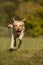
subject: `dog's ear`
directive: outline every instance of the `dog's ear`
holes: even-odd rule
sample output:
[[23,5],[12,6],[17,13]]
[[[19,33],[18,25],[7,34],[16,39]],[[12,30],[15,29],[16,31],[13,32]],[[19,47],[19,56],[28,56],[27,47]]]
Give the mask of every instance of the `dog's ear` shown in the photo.
[[13,16],[13,24],[17,23],[16,22],[16,21]]
[[22,21],[24,22],[26,20],[25,17]]
[[13,16],[13,18],[13,23],[15,20]]

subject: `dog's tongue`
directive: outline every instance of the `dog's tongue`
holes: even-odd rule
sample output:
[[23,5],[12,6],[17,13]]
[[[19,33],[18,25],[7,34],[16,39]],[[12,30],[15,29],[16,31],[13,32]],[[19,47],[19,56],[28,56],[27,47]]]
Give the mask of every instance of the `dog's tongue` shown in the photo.
[[21,32],[20,30],[17,30],[16,33],[17,34],[19,35]]
[[18,34],[22,33],[20,31],[16,31],[17,35]]
[[17,34],[20,34],[20,32],[17,32]]

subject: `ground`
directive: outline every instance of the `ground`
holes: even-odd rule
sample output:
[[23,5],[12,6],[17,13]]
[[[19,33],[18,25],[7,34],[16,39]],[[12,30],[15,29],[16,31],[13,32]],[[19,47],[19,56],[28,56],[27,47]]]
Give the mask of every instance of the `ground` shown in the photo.
[[[0,37],[0,65],[43,65],[43,37],[38,37],[34,38],[30,37],[24,37],[21,47],[17,50],[15,50],[11,52],[9,52],[10,43],[10,39],[12,38],[9,37]],[[17,41],[17,46],[18,44],[18,39]]]

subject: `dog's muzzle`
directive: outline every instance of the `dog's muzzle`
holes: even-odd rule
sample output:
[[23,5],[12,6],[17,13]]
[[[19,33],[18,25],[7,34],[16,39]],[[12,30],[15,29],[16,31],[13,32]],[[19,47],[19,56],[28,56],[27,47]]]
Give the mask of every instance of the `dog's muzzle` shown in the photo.
[[16,33],[19,34],[21,33],[21,30],[17,29],[19,30],[16,30]]

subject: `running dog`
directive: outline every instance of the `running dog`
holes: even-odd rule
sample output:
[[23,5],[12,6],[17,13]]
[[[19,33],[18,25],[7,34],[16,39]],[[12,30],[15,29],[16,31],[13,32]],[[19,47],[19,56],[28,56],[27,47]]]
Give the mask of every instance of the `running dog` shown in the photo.
[[13,24],[9,24],[8,27],[8,28],[12,28],[12,34],[11,41],[10,50],[11,50],[15,49],[13,48],[16,47],[16,40],[18,37],[19,42],[18,47],[19,48],[22,42],[22,41],[24,34],[25,27],[24,24],[25,19],[24,19],[20,21],[18,21],[13,18]]

